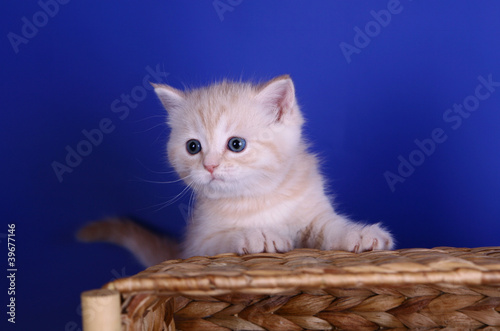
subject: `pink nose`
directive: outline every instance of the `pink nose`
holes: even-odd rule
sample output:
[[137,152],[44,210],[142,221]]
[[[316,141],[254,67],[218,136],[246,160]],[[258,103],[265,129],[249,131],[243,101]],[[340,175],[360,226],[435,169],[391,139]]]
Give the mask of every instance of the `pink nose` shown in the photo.
[[204,164],[205,169],[212,174],[214,171],[217,166],[218,168],[218,165],[208,165]]

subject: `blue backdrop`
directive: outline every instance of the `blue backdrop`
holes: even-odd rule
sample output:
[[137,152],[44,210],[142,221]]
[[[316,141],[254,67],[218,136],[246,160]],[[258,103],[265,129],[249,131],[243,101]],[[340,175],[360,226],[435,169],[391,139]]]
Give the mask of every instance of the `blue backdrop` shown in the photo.
[[184,1],[124,1],[112,4],[95,1],[44,0],[36,1],[8,1],[1,13],[1,124],[2,222],[0,226],[0,260],[8,277],[8,224],[15,224],[14,293],[7,294],[11,281],[2,275],[0,324],[12,326],[4,309],[14,297],[17,330],[80,330],[79,292],[98,287],[115,278],[134,274],[141,269],[129,253],[105,244],[86,245],[74,241],[74,232],[87,221],[111,215],[131,215],[166,233],[180,237],[184,229],[188,195],[168,205],[164,204],[183,189],[183,185],[163,183],[177,179],[165,160],[166,114],[147,82],[162,82],[178,87],[203,85],[223,78],[263,80],[287,73],[294,79],[298,98],[307,119],[306,134],[324,161],[323,171],[330,181],[339,210],[358,220],[383,223],[395,234],[398,248],[448,246],[477,246],[500,245],[500,19],[500,5],[495,1],[457,1],[449,2],[398,0],[362,1],[250,1],[234,0]]

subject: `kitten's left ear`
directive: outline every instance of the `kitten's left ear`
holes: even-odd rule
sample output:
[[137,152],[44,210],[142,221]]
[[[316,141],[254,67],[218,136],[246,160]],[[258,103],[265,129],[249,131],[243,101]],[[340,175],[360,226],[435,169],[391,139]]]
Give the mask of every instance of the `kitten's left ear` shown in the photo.
[[154,90],[160,100],[167,111],[170,112],[176,109],[181,107],[185,100],[185,96],[183,92],[172,87],[167,85],[162,84],[158,84],[150,83],[154,88]]
[[295,103],[295,92],[293,83],[289,75],[282,75],[271,80],[260,87],[256,99],[274,114],[276,122],[280,122],[286,114],[290,114]]

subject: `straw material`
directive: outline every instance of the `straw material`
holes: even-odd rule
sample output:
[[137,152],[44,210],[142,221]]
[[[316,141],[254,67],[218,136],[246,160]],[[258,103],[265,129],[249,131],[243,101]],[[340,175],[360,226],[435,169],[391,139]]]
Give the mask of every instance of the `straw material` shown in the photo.
[[100,290],[93,290],[84,292],[81,294],[82,322],[83,328],[87,331],[103,331],[102,326],[106,324],[106,331],[117,331],[121,330],[120,305],[120,292],[102,289]]
[[377,251],[358,254],[340,251],[324,251],[301,249],[283,254],[264,253],[239,256],[232,254],[167,261],[152,267],[132,277],[120,279],[107,284],[105,288],[119,291],[122,296],[122,322],[124,330],[327,330],[335,329],[354,330],[399,329],[411,328],[428,329],[452,328],[500,330],[500,247],[486,247],[473,249],[440,247],[432,249],[407,249],[392,251]]

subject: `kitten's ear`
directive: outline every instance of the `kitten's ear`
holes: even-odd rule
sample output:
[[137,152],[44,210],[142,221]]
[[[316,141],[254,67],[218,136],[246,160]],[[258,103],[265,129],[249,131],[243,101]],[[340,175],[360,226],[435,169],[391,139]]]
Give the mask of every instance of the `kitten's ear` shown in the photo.
[[258,93],[256,96],[257,100],[273,113],[276,122],[280,122],[286,114],[290,114],[295,103],[295,92],[293,83],[289,75],[283,75],[273,79],[259,87]]
[[169,112],[180,107],[185,101],[185,96],[183,92],[172,87],[167,85],[150,83],[154,88],[154,90],[160,100],[167,111]]

